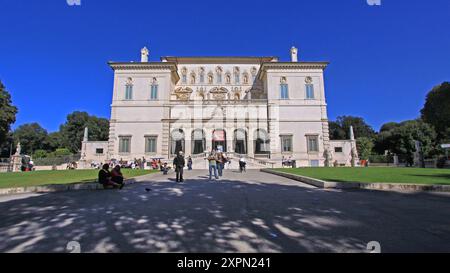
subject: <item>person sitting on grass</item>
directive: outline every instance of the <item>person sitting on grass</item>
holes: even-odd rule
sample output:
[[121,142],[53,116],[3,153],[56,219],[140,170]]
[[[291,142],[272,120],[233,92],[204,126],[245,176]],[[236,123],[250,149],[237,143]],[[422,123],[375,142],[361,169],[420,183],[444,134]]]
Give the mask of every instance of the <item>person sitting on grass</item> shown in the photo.
[[116,183],[120,185],[120,189],[122,189],[124,185],[124,178],[122,173],[121,172],[121,167],[118,165],[116,165],[111,172],[111,180]]
[[101,170],[99,171],[98,176],[98,182],[103,185],[103,186],[105,189],[110,188],[120,188],[120,185],[117,183],[111,180],[111,174],[109,170],[109,166],[108,164],[104,164]]

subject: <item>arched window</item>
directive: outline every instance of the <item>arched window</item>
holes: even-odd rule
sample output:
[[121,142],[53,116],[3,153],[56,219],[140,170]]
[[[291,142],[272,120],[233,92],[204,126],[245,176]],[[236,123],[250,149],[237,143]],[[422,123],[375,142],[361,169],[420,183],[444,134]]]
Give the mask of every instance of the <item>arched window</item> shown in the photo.
[[181,71],[182,77],[182,82],[183,84],[187,84],[187,68],[185,67],[183,67]]
[[221,67],[220,66],[216,68],[216,80],[218,84],[221,84],[222,82],[222,71],[223,71]]
[[234,145],[234,149],[235,153],[240,154],[247,154],[247,134],[246,130],[242,129],[236,129],[234,132],[234,139],[233,137]]
[[270,152],[270,139],[268,134],[266,130],[262,129],[258,129],[255,131],[254,138],[254,142],[255,154],[269,154]]
[[204,83],[204,81],[205,71],[203,67],[202,66],[199,70],[199,79],[200,83]]
[[128,78],[127,81],[125,91],[125,100],[132,100],[133,98],[133,83],[132,78]]
[[306,77],[305,81],[306,99],[313,99],[315,98],[314,89],[313,81],[311,77]]
[[206,151],[206,139],[204,131],[201,129],[196,129],[192,131],[192,148],[193,154],[200,154]]
[[235,67],[234,70],[235,83],[238,84],[240,83],[240,71],[239,67]]
[[288,86],[286,77],[281,77],[280,82],[280,99],[289,99],[289,97]]
[[182,151],[184,152],[185,146],[185,138],[184,131],[181,129],[176,129],[172,131],[171,136],[171,154],[174,155],[178,154],[181,150]]
[[151,89],[150,99],[153,100],[157,100],[158,98],[158,85],[157,78],[153,78],[152,82]]

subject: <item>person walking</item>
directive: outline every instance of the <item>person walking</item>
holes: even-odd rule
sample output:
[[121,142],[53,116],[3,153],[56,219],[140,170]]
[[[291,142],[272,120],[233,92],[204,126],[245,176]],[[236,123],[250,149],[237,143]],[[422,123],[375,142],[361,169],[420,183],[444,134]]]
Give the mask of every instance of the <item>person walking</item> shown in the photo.
[[224,156],[222,152],[218,152],[220,153],[217,153],[217,169],[219,177],[222,177],[223,175],[224,161],[224,159],[225,161]]
[[178,155],[174,158],[173,164],[175,169],[176,175],[176,182],[184,182],[183,175],[183,170],[185,166],[185,159],[182,151],[180,151]]
[[215,179],[219,179],[217,172],[217,158],[216,154],[214,150],[213,149],[207,158],[209,167],[209,180],[212,180],[212,174],[214,171],[214,175]]
[[241,172],[246,171],[246,162],[244,157],[242,155],[239,160],[239,164],[240,172],[243,173]]
[[193,161],[192,160],[191,156],[188,157],[187,167],[188,165],[188,170],[192,170]]

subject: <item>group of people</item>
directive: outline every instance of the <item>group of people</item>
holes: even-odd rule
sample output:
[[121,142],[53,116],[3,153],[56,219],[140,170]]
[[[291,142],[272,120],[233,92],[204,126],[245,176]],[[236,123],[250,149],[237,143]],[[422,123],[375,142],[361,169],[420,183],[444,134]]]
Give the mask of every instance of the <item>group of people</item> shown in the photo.
[[230,162],[229,160],[223,152],[213,149],[210,153],[206,159],[208,160],[209,172],[209,180],[213,179],[212,178],[213,173],[216,180],[220,178],[218,177],[222,177],[225,164]]
[[121,171],[121,167],[120,165],[116,165],[111,171],[109,171],[110,165],[108,164],[103,164],[102,168],[99,172],[98,177],[98,182],[103,185],[104,189],[111,188],[115,188],[122,189],[124,186],[124,177]]
[[291,158],[293,157],[289,157],[287,158],[283,156],[282,159],[282,165],[283,169],[285,167],[295,168],[296,166],[296,161]]

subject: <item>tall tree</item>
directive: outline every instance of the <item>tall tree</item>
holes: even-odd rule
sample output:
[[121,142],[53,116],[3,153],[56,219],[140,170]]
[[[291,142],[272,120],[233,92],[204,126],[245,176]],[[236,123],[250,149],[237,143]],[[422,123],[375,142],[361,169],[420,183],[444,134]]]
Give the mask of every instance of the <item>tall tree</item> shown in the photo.
[[346,133],[338,123],[334,121],[330,121],[329,124],[329,131],[330,139],[333,140],[341,140],[346,139],[347,134]]
[[372,150],[374,146],[373,140],[371,138],[365,137],[359,137],[356,142],[359,155],[360,159],[362,159],[367,160],[372,153]]
[[376,134],[372,127],[366,123],[362,117],[346,116],[338,116],[336,122],[329,122],[330,134],[330,139],[350,139],[350,135],[349,131],[351,125],[353,127],[355,138],[365,137],[373,138]]
[[0,82],[0,147],[7,140],[7,136],[10,131],[10,127],[16,120],[17,108],[12,103],[11,96],[1,81]]
[[450,82],[445,82],[433,88],[427,95],[425,104],[421,112],[423,120],[429,124],[433,125],[438,135],[438,140],[450,140]]
[[18,127],[13,133],[14,140],[16,144],[20,142],[22,150],[22,154],[27,154],[31,155],[34,151],[46,148],[45,147],[45,142],[47,139],[48,135],[47,131],[43,128],[37,123],[32,123],[28,124],[24,124]]
[[88,126],[89,132],[89,140],[94,141],[104,141],[108,140],[109,132],[109,121],[104,118],[100,118],[95,116],[91,116],[86,112],[75,111],[67,116],[67,120],[65,124],[61,125],[60,130],[62,141],[63,146],[67,148],[72,152],[77,153],[81,148],[81,143],[83,139],[84,132],[84,128]]
[[376,147],[377,153],[381,150],[387,150],[392,153],[405,156],[406,160],[411,164],[413,163],[413,156],[415,151],[415,141],[419,141],[422,146],[422,150],[425,157],[431,156],[435,150],[436,133],[432,126],[420,120],[409,120],[401,123],[396,127],[388,131],[381,132],[378,137]]

